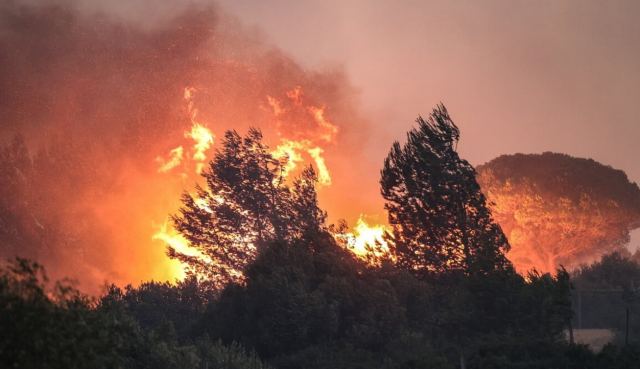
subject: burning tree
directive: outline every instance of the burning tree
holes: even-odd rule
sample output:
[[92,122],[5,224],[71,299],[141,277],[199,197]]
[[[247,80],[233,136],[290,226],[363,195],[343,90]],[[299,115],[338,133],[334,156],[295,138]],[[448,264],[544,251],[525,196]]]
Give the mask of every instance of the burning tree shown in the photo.
[[519,154],[502,156],[478,167],[478,180],[489,200],[494,203],[492,210],[497,220],[508,235],[512,248],[508,255],[519,270],[534,268],[544,271],[552,271],[560,264],[570,269],[595,260],[605,253],[618,249],[630,241],[629,231],[640,226],[640,190],[636,184],[630,182],[624,172],[588,159],[575,158],[567,155],[547,152],[542,154]]
[[211,283],[216,289],[230,282],[241,280],[244,267],[254,258],[261,247],[273,241],[293,241],[324,230],[326,214],[319,209],[315,188],[317,177],[314,170],[310,167],[303,171],[290,187],[285,181],[284,170],[286,160],[277,160],[270,154],[267,146],[262,143],[262,133],[256,129],[251,129],[243,139],[234,131],[227,131],[221,143],[222,147],[217,152],[208,169],[202,174],[206,182],[206,188],[196,186],[195,196],[185,192],[182,199],[183,205],[178,215],[173,216],[175,227],[186,238],[194,253],[180,252],[169,245],[168,255],[187,265],[187,274],[196,275]]
[[399,264],[407,269],[421,273],[437,273],[449,270],[462,270],[466,272],[485,272],[510,268],[503,252],[509,249],[509,244],[500,227],[493,220],[485,199],[475,178],[475,170],[469,163],[459,157],[456,148],[459,137],[459,130],[443,105],[438,105],[426,121],[421,117],[417,118],[418,127],[409,132],[407,142],[403,147],[396,141],[385,161],[381,176],[382,194],[386,201],[385,207],[389,214],[389,222],[393,229],[394,250]]

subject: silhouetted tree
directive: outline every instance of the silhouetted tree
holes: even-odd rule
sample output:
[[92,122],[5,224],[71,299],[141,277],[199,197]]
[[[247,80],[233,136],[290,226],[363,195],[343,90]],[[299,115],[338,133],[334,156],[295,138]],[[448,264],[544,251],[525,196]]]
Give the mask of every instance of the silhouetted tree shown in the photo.
[[264,244],[276,240],[292,240],[314,232],[321,232],[325,227],[325,213],[318,207],[315,186],[317,178],[312,168],[305,169],[301,176],[295,180],[292,189],[287,185],[284,175],[284,163],[274,158],[262,142],[262,133],[256,129],[251,129],[243,139],[234,131],[228,131],[208,169],[203,174],[207,184],[206,189],[197,185],[195,195],[185,193],[182,198],[183,204],[179,214],[173,217],[176,228],[189,242],[191,247],[198,251],[200,255],[188,255],[169,247],[169,255],[188,265],[188,272],[204,278],[217,288],[242,278],[242,270],[255,256],[259,247]]
[[459,157],[456,148],[460,132],[443,105],[438,105],[426,121],[421,117],[417,118],[418,127],[408,133],[407,142],[403,147],[396,141],[384,163],[381,178],[382,194],[385,200],[394,237],[393,244],[399,265],[418,274],[437,273],[454,270],[480,274],[512,268],[503,253],[509,249],[508,242],[500,227],[493,220],[475,177],[475,169],[467,162]]

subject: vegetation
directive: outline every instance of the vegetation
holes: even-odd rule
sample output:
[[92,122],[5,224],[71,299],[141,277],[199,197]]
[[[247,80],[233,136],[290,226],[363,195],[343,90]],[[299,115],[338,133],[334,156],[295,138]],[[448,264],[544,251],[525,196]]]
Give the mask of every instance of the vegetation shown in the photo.
[[[505,236],[493,219],[477,183],[473,168],[454,151],[460,133],[443,106],[437,107],[427,121],[420,118],[405,147],[395,144],[384,166],[381,183],[394,233],[393,255],[374,266],[353,255],[337,241],[317,204],[314,170],[308,169],[289,186],[281,176],[281,163],[271,157],[257,130],[252,130],[244,138],[230,131],[204,176],[208,187],[196,189],[196,194],[183,196],[183,209],[174,218],[176,227],[199,253],[193,257],[170,249],[169,254],[190,266],[190,277],[176,284],[148,282],[136,287],[109,287],[97,300],[84,296],[67,283],[49,284],[40,265],[19,258],[0,268],[0,366],[10,368],[200,368],[258,369],[270,367],[286,369],[309,368],[622,368],[638,361],[640,348],[631,343],[623,347],[610,345],[597,354],[585,347],[566,342],[565,332],[572,324],[571,282],[569,273],[560,269],[555,275],[532,272],[525,277],[516,273],[503,254],[509,247]],[[614,286],[622,285],[607,271],[630,270],[627,261],[614,257],[579,272],[575,282],[598,281]]]
[[402,147],[396,141],[383,165],[381,182],[382,194],[385,199],[390,223],[393,228],[395,251],[400,266],[417,273],[439,273],[456,270],[469,274],[486,273],[511,268],[504,254],[509,248],[508,242],[499,225],[493,221],[485,199],[476,180],[474,168],[466,161],[459,158],[456,148],[460,133],[444,106],[439,105],[428,119],[418,118],[418,127],[408,132],[407,143]]
[[183,197],[183,206],[179,215],[173,217],[176,228],[198,252],[200,256],[188,255],[169,248],[169,256],[178,259],[188,266],[190,275],[200,275],[217,290],[232,281],[242,279],[242,272],[247,263],[254,259],[260,248],[274,240],[289,241],[321,231],[326,216],[318,207],[315,190],[316,176],[312,168],[305,170],[291,188],[285,183],[284,164],[272,157],[263,143],[261,132],[252,128],[244,139],[234,131],[227,132],[208,171],[203,174],[208,188],[197,187],[195,196],[185,193]]
[[590,265],[585,265],[575,271],[573,278],[575,289],[573,293],[573,303],[576,308],[576,316],[574,320],[574,326],[587,329],[610,329],[614,331],[617,344],[633,343],[640,344],[640,280],[640,253],[631,254],[627,252],[615,252],[603,256],[600,260]]
[[594,256],[623,249],[630,239],[630,232],[640,224],[640,188],[628,178],[624,172],[599,163],[593,160],[577,158],[564,154],[546,152],[542,154],[526,154],[504,155],[478,167],[478,181],[489,200],[496,204],[492,208],[494,216],[509,237],[513,247],[508,256],[518,269],[524,271],[536,266],[552,272],[558,264],[570,269],[574,269],[585,263],[594,262]]

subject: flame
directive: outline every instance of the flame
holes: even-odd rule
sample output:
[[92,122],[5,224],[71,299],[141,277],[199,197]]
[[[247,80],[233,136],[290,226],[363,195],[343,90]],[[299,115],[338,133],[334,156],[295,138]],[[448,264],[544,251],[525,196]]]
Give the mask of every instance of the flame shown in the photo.
[[[188,241],[181,235],[171,227],[170,228],[166,220],[152,236],[152,240],[157,240],[161,241],[166,245],[183,254],[196,256],[197,254],[190,246]],[[170,260],[168,265],[171,270],[169,274],[175,278],[173,279],[183,280],[186,275],[184,267],[178,260]]]
[[[213,213],[213,212],[206,200],[206,199],[198,197],[199,198],[195,198],[194,203],[195,201],[196,206],[210,214]],[[218,198],[220,198],[221,199],[222,198],[218,196]]]
[[[280,138],[280,142],[271,153],[273,157],[283,162],[282,174],[285,178],[295,172],[301,162],[312,162],[316,168],[319,186],[329,186],[332,182],[330,171],[323,155],[325,150],[323,145],[334,141],[338,131],[337,127],[325,118],[325,108],[306,104],[301,85],[296,87],[284,93],[285,99],[281,101],[274,97],[267,95],[266,100],[276,121],[277,133]],[[185,87],[183,96],[191,128],[184,132],[184,137],[193,140],[193,144],[187,155],[183,144],[171,150],[167,160],[159,156],[156,160],[159,164],[158,172],[165,173],[185,163],[185,158],[188,158],[187,162],[195,162],[197,175],[201,173],[208,158],[207,153],[214,143],[215,135],[201,120],[194,101],[197,91],[195,87]],[[358,255],[363,255],[371,250],[389,249],[383,237],[385,226],[377,225],[368,225],[362,217],[358,221],[353,233],[342,235],[349,248]],[[190,247],[189,242],[166,222],[153,234],[152,239],[161,241],[178,252],[187,255],[204,258],[198,251]],[[177,260],[169,260],[173,276],[177,279],[182,279],[186,276],[184,267]],[[300,116],[304,117],[300,131],[291,131],[281,132],[282,126],[291,127],[289,120],[297,123]],[[194,197],[197,206],[210,213],[212,212],[206,198]],[[211,198],[219,202],[224,201],[221,196],[210,194]],[[247,240],[238,239],[238,242],[246,243],[249,248],[254,246]]]
[[322,154],[324,150],[321,148],[316,146],[312,146],[311,142],[307,140],[298,141],[283,139],[281,144],[276,147],[271,153],[274,158],[282,160],[286,159],[283,169],[283,176],[286,177],[296,168],[298,163],[303,161],[302,153],[306,152],[315,163],[318,174],[318,183],[323,186],[327,186],[331,184],[331,177],[326,163]]
[[302,87],[298,85],[294,88],[293,89],[286,92],[286,96],[296,105],[302,105],[302,97],[303,93],[302,91]]
[[358,219],[355,226],[351,232],[344,232],[334,233],[334,238],[347,249],[360,258],[372,264],[379,264],[382,258],[390,257],[390,250],[388,242],[384,237],[389,231],[388,225],[380,224],[371,224],[366,221],[364,216],[361,214]]
[[[204,124],[197,119],[198,115],[198,110],[194,104],[194,100],[196,89],[192,87],[186,87],[184,90],[184,98],[187,102],[187,110],[191,124],[190,130],[184,132],[184,137],[192,139],[194,141],[191,158],[195,162],[195,170],[196,174],[200,174],[204,168],[207,158],[207,152],[214,143],[215,136],[211,130]],[[158,172],[162,173],[166,173],[179,166],[183,163],[184,155],[184,150],[183,146],[179,146],[169,151],[169,159],[167,160],[157,156],[156,160],[159,164]]]
[[313,116],[317,124],[324,132],[320,137],[327,142],[332,142],[338,132],[337,126],[328,121],[324,116],[324,107],[321,108],[313,106],[308,107],[308,109]]
[[195,108],[193,99],[195,95],[196,89],[192,87],[186,87],[184,91],[184,98],[188,103],[187,108],[192,125],[191,130],[185,132],[185,137],[193,139],[195,143],[193,146],[193,154],[192,159],[198,162],[196,165],[196,173],[200,174],[204,167],[204,162],[207,158],[206,151],[213,145],[215,136],[213,134],[211,130],[197,120],[198,110]]
[[327,186],[331,184],[331,178],[329,172],[322,154],[324,150],[319,147],[316,147],[306,150],[315,162],[317,168],[318,174],[318,183],[321,185]]
[[[301,85],[294,88],[285,92],[286,99],[280,101],[275,97],[268,95],[266,96],[267,102],[276,120],[279,135],[284,135],[279,131],[283,124],[283,120],[286,120],[287,112],[298,116],[298,118],[293,118],[294,122],[298,121],[300,115],[305,117],[301,123],[307,128],[295,133],[300,136],[301,134],[306,140],[313,141],[319,140],[328,143],[334,142],[339,131],[338,127],[325,117],[325,106],[316,106],[312,104],[305,103],[304,93]],[[285,134],[292,132],[286,132]],[[290,125],[285,126],[290,127]]]
[[365,255],[372,249],[379,248],[385,252],[389,252],[389,246],[387,242],[383,237],[388,230],[386,226],[381,224],[371,225],[367,223],[361,214],[357,222],[348,244],[356,255]]
[[214,136],[212,132],[206,127],[196,122],[193,125],[190,131],[185,132],[185,137],[192,138],[195,142],[193,147],[194,153],[192,157],[196,162],[196,173],[200,174],[204,168],[205,162],[207,158],[206,152],[213,144],[214,140]]
[[283,166],[282,173],[283,176],[286,177],[296,168],[298,162],[304,161],[300,152],[305,146],[304,142],[295,141],[283,139],[281,144],[276,147],[271,153],[274,158],[284,161],[286,159]]
[[267,101],[273,112],[274,116],[278,117],[284,113],[284,109],[283,109],[281,104],[277,99],[273,97],[268,95],[267,97]]
[[165,173],[180,165],[183,159],[184,150],[182,146],[179,146],[169,151],[169,160],[165,160],[159,156],[155,159],[160,165],[157,172]]

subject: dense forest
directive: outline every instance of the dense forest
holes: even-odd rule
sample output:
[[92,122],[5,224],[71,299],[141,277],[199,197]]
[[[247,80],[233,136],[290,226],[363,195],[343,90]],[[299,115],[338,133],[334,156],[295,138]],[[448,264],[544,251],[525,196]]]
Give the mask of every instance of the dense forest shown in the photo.
[[[437,106],[426,119],[420,118],[404,143],[394,143],[382,167],[380,185],[392,232],[386,236],[390,250],[382,252],[373,244],[365,257],[356,256],[336,235],[345,232],[344,225],[327,224],[326,213],[319,207],[315,186],[318,178],[312,166],[302,171],[297,179],[289,181],[282,174],[287,161],[274,158],[256,128],[243,135],[228,131],[203,176],[205,185],[183,195],[181,210],[172,217],[175,228],[188,240],[193,252],[168,248],[167,255],[185,264],[188,278],[175,284],[152,282],[122,288],[111,284],[98,298],[85,295],[65,281],[49,282],[42,266],[26,259],[9,260],[0,271],[0,366],[8,368],[226,368],[230,369],[301,368],[636,368],[640,359],[640,316],[636,321],[636,285],[640,284],[639,257],[615,252],[571,274],[562,268],[551,274],[534,271],[519,275],[505,255],[511,245],[492,215],[489,204],[478,183],[475,169],[458,155],[456,148],[460,133],[444,106]],[[607,306],[595,301],[579,312],[617,332],[616,339],[598,352],[574,342],[576,291],[590,292],[608,290]]]

